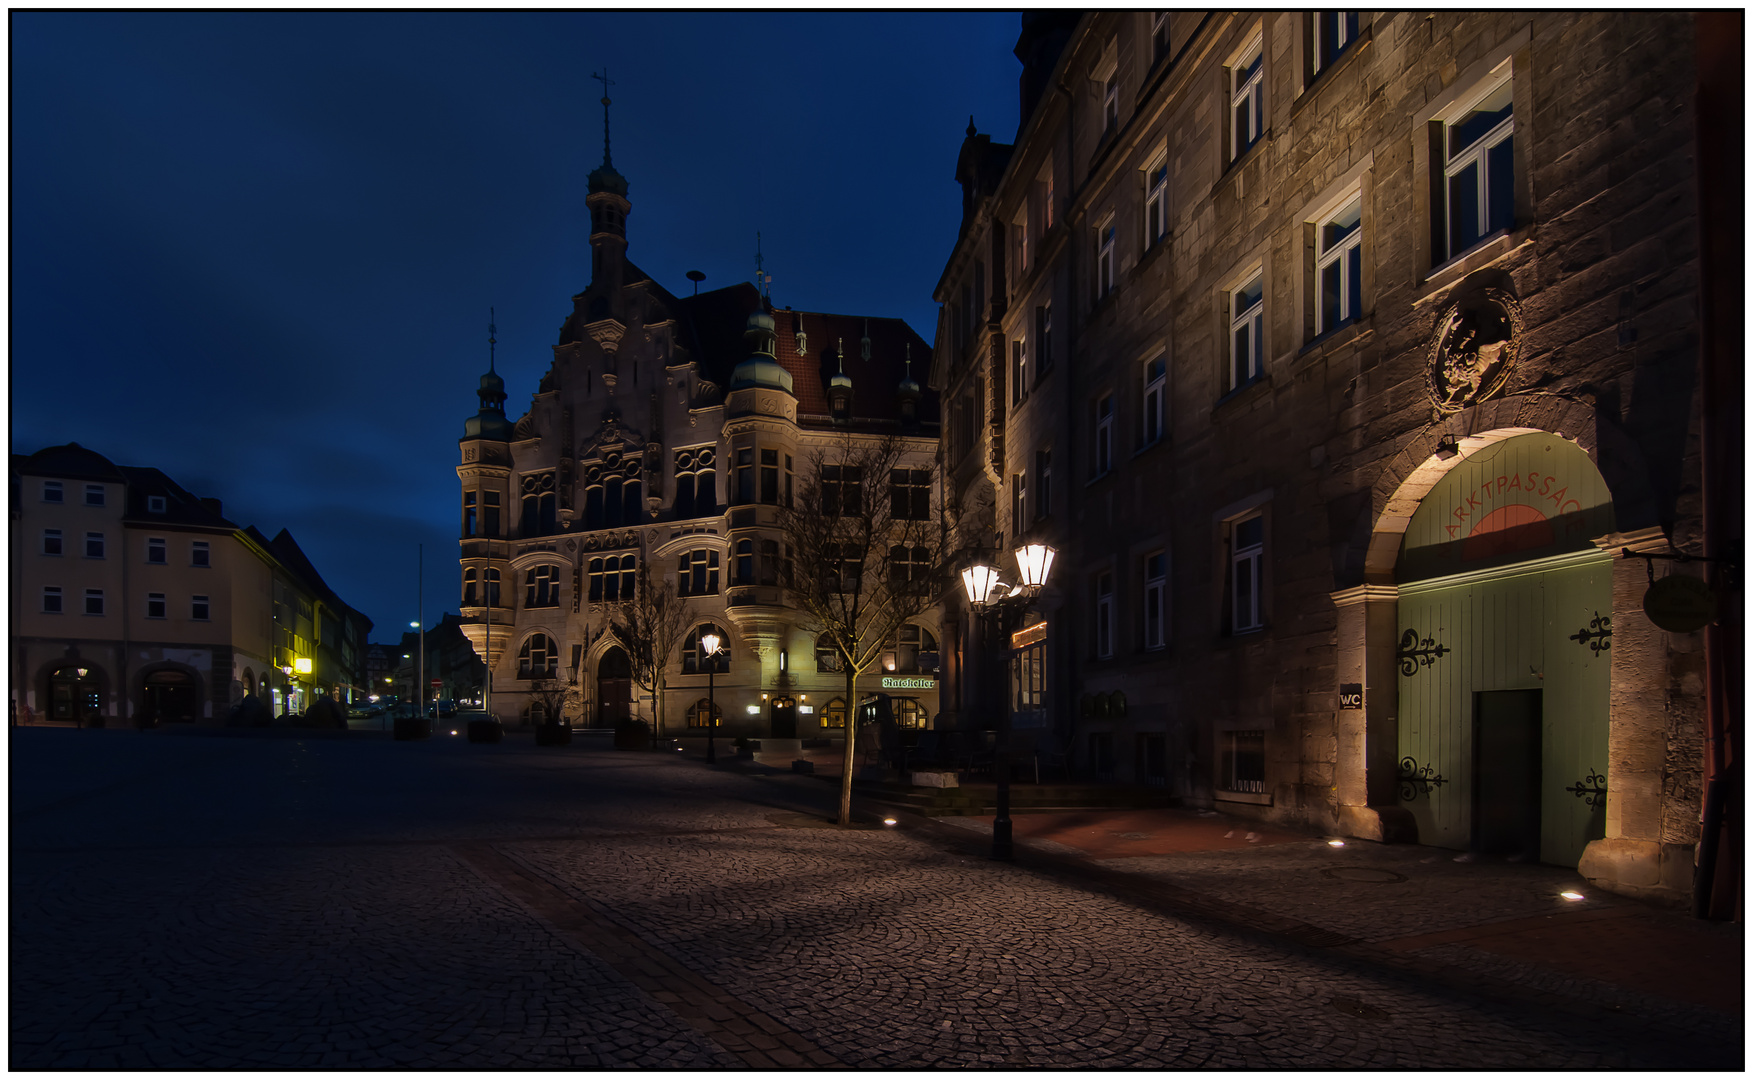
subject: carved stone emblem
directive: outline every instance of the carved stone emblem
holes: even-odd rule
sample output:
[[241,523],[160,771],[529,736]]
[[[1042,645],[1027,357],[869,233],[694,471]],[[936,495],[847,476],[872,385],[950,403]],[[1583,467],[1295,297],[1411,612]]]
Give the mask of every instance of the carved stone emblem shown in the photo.
[[584,329],[586,334],[592,338],[604,352],[611,353],[616,352],[625,333],[625,327],[618,321],[611,319],[587,324]]
[[1440,414],[1450,414],[1492,397],[1504,388],[1518,360],[1523,338],[1523,321],[1519,303],[1504,289],[1486,287],[1452,302],[1440,316],[1431,347],[1427,369],[1427,384],[1431,400]]

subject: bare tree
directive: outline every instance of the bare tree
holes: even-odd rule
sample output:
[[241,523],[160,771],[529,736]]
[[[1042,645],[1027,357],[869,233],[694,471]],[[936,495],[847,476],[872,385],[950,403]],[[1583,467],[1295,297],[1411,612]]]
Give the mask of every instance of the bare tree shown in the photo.
[[925,452],[913,453],[898,436],[863,436],[845,432],[834,444],[812,453],[793,506],[781,508],[780,518],[793,567],[786,584],[792,603],[806,613],[820,645],[827,644],[841,662],[848,710],[839,822],[849,826],[856,730],[856,679],[876,665],[905,622],[928,608],[940,590],[939,530],[930,509],[931,463]]
[[677,596],[674,585],[667,577],[654,576],[649,560],[644,560],[637,572],[632,596],[623,599],[611,617],[610,631],[627,651],[634,683],[652,696],[655,714],[652,734],[654,741],[661,736],[664,712],[664,699],[669,661],[688,626],[689,612],[685,603]]
[[542,723],[553,724],[562,722],[569,687],[560,680],[552,678],[531,679],[530,686],[530,693],[532,704],[542,708]]

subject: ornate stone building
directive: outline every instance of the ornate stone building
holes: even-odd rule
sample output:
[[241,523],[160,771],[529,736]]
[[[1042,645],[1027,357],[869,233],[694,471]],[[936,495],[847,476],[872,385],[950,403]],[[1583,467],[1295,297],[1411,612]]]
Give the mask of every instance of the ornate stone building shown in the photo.
[[[542,684],[565,683],[571,719],[601,725],[632,714],[651,720],[654,705],[632,683],[628,655],[606,630],[615,606],[631,596],[641,566],[672,582],[689,610],[688,629],[669,665],[663,730],[671,734],[706,734],[708,676],[698,641],[713,629],[727,642],[728,661],[713,678],[722,734],[787,739],[822,737],[842,727],[857,702],[844,701],[843,675],[818,653],[808,622],[789,605],[781,583],[790,566],[777,511],[791,504],[803,472],[845,440],[899,436],[913,465],[898,481],[934,521],[937,394],[922,388],[931,348],[901,320],[777,309],[750,283],[679,297],[651,279],[627,258],[628,184],[606,158],[589,177],[591,284],[575,297],[529,410],[514,422],[504,414],[504,381],[490,368],[460,443],[462,628],[490,668],[491,710],[508,721],[546,710]],[[938,712],[934,660],[941,628],[932,611],[903,628],[880,669],[858,684],[860,702],[884,694],[901,723],[926,724]]]
[[[932,373],[949,415],[942,457],[958,552],[1041,537],[1063,549],[1040,632],[1017,644],[1008,705],[1087,776],[1167,787],[1190,804],[1376,839],[1400,839],[1570,865],[1619,890],[1679,896],[1691,890],[1705,750],[1706,714],[1704,633],[1663,633],[1640,607],[1652,579],[1703,573],[1666,555],[1702,553],[1707,502],[1739,538],[1739,493],[1703,485],[1698,454],[1700,354],[1694,26],[1688,14],[1199,12],[1026,14],[1020,39],[1022,123],[1014,146],[970,130],[958,165],[965,220],[936,295],[944,307]],[[1005,691],[960,679],[944,693],[963,708]],[[952,602],[950,636],[967,642]]]

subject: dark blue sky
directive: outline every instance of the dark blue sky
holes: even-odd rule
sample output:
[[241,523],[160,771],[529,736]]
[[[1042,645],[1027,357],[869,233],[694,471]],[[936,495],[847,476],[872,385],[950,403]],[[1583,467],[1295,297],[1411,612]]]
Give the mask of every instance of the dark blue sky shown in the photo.
[[762,234],[775,302],[804,309],[903,316],[930,341],[937,312],[930,294],[956,235],[961,201],[953,169],[969,114],[998,141],[1011,141],[1017,121],[1016,13],[47,13],[11,13],[11,384],[13,452],[76,441],[127,465],[157,466],[199,495],[217,496],[237,523],[291,531],[338,594],[375,621],[374,640],[392,640],[416,613],[416,545],[424,542],[427,619],[456,606],[457,440],[487,358],[488,307],[497,308],[498,358],[513,416],[525,411],[574,294],[589,282],[585,177],[602,159],[601,87],[589,76],[607,65],[613,86],[613,163],[630,181],[629,256],[673,292],[691,289],[685,271],[703,270],[707,289],[753,277],[756,231]]

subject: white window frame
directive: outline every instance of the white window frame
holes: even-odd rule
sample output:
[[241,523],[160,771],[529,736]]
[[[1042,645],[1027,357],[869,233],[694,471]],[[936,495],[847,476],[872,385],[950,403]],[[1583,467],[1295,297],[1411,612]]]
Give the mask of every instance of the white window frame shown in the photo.
[[[1263,268],[1257,268],[1249,274],[1243,285],[1229,291],[1230,316],[1227,355],[1226,389],[1232,392],[1260,378],[1264,369],[1264,307],[1265,293]],[[1249,331],[1249,357],[1237,356],[1237,334],[1244,329]],[[1257,284],[1260,288],[1259,298],[1244,308],[1241,304],[1243,297]]]
[[[1166,647],[1168,622],[1167,589],[1167,550],[1146,553],[1141,564],[1143,572],[1143,647],[1147,650],[1157,650]],[[1160,560],[1160,565],[1153,570],[1151,564],[1153,560]]]
[[161,620],[167,618],[167,606],[166,593],[149,592],[147,596],[145,617],[149,619],[157,619]]
[[[1229,521],[1229,592],[1230,632],[1233,637],[1265,629],[1262,593],[1264,584],[1265,516],[1263,510],[1257,509]],[[1241,532],[1244,527],[1256,521],[1260,522],[1261,538],[1244,547],[1241,543]],[[1248,582],[1248,596],[1243,596],[1243,581]]]
[[1119,125],[1119,82],[1116,70],[1108,74],[1103,82],[1102,107],[1103,129],[1104,134],[1117,129]]
[[1151,27],[1152,57],[1150,62],[1153,66],[1167,56],[1170,50],[1169,25],[1169,12],[1165,11],[1152,12]]
[[44,586],[42,590],[42,614],[61,614],[65,613],[63,590],[58,586]]
[[1143,390],[1141,398],[1141,447],[1153,446],[1164,437],[1166,425],[1166,375],[1167,359],[1166,354],[1160,354],[1145,363],[1142,374]]
[[1017,473],[1012,475],[1012,530],[1015,538],[1020,538],[1026,530],[1031,521],[1028,516],[1027,473]]
[[1095,650],[1097,659],[1110,659],[1114,654],[1114,594],[1114,577],[1111,570],[1104,570],[1097,573],[1095,584]]
[[1114,214],[1110,214],[1096,226],[1095,235],[1097,297],[1098,301],[1112,294],[1115,287],[1115,237],[1116,231]]
[[1027,399],[1027,349],[1026,336],[1020,335],[1012,340],[1011,374],[1012,382],[1012,407],[1019,406]]
[[107,494],[104,484],[86,484],[84,488],[84,498],[83,505],[90,507],[104,507],[107,503]]
[[[1311,14],[1310,46],[1311,50],[1311,77],[1332,66],[1357,40],[1359,33],[1359,11],[1316,11]],[[1322,51],[1322,20],[1330,17],[1335,20],[1336,39],[1334,53],[1323,62]]]
[[211,568],[211,550],[209,542],[203,541],[193,541],[191,545],[190,560],[193,567]]
[[[1229,68],[1230,96],[1230,161],[1236,161],[1262,137],[1264,127],[1264,54],[1263,33],[1256,33]],[[1246,123],[1238,122],[1238,113],[1245,109]]]
[[65,495],[63,483],[58,480],[45,480],[42,485],[41,502],[65,505]]
[[210,597],[206,595],[191,595],[190,606],[190,617],[192,621],[211,621],[211,604]]
[[1094,453],[1095,477],[1106,476],[1113,468],[1114,394],[1108,393],[1098,398],[1095,404]]
[[[1316,332],[1319,336],[1358,318],[1362,311],[1361,294],[1362,192],[1358,190],[1337,208],[1318,219],[1315,226],[1315,254]],[[1338,292],[1337,315],[1330,321],[1327,316],[1328,298],[1327,271],[1336,264],[1342,264],[1338,272]],[[1356,220],[1349,230],[1330,242],[1327,236],[1329,230],[1339,227],[1335,224],[1356,209]]]
[[162,514],[167,512],[167,498],[162,495],[149,495],[147,498],[147,508],[149,513],[158,514]]
[[[40,553],[46,556],[57,557],[63,556],[65,551],[64,537],[62,529],[44,529],[42,532]],[[52,540],[54,550],[50,550]]]
[[104,532],[88,532],[84,535],[83,556],[89,559],[105,559],[107,555],[107,544]]
[[147,564],[156,565],[166,565],[168,561],[168,544],[166,538],[154,537],[148,537],[146,541],[146,553],[145,560]]
[[105,597],[103,589],[89,589],[84,589],[84,603],[82,610],[85,615],[100,617],[105,615]]
[[1149,250],[1168,237],[1168,158],[1166,150],[1152,159],[1144,171],[1145,204],[1143,218],[1145,228],[1144,247]]
[[[1506,61],[1492,76],[1437,118],[1440,125],[1438,136],[1442,165],[1443,239],[1445,262],[1460,258],[1500,230],[1491,227],[1493,205],[1490,201],[1489,153],[1513,138],[1515,125],[1512,65]],[[1449,135],[1450,126],[1504,88],[1510,92],[1510,115],[1452,157]],[[1476,165],[1475,209],[1479,233],[1461,247],[1456,247],[1454,232],[1455,220],[1454,179]],[[1511,145],[1509,227],[1513,229],[1515,218],[1515,170],[1513,141]]]

